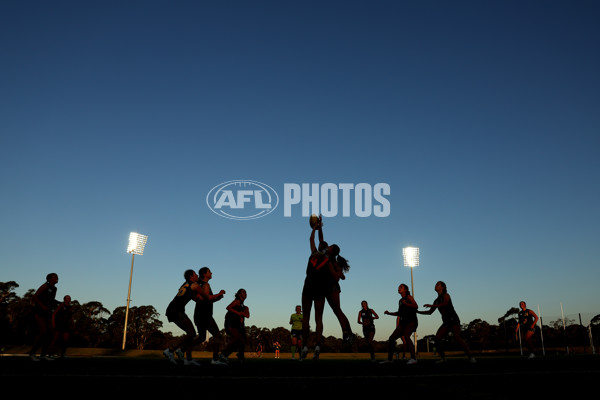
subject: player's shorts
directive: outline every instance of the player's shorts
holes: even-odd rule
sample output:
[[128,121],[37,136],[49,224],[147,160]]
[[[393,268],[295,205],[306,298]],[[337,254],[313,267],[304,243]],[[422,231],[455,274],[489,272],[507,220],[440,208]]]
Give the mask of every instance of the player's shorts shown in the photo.
[[460,328],[460,321],[458,318],[452,317],[448,317],[450,318],[443,318],[442,321],[442,326],[443,326],[449,330],[452,330],[454,326],[459,326]]
[[302,339],[302,330],[296,330],[292,329],[291,332],[291,337],[299,339]]
[[194,325],[189,317],[183,312],[172,312],[167,314],[168,321],[173,323],[177,325],[180,329],[184,330],[188,335],[195,336],[196,332],[194,328]]
[[374,333],[375,331],[375,325],[373,324],[369,325],[363,325],[362,330],[365,337],[369,335],[370,333]]

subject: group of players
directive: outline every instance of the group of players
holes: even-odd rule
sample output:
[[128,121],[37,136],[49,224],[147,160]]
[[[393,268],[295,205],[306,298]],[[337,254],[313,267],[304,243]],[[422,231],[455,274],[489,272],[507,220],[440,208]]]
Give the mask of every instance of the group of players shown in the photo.
[[[248,295],[244,289],[239,289],[233,300],[226,308],[225,331],[229,339],[222,350],[223,338],[213,316],[213,303],[222,299],[226,291],[222,290],[214,294],[209,283],[213,272],[207,267],[203,267],[197,272],[190,269],[184,272],[185,281],[167,307],[166,314],[168,321],[174,323],[186,333],[179,340],[163,352],[166,358],[174,364],[178,364],[175,355],[183,365],[200,365],[192,356],[192,347],[206,340],[208,331],[212,336],[212,364],[227,365],[230,354],[236,351],[239,360],[244,362],[245,334],[245,319],[250,317],[248,307],[243,304]],[[314,360],[319,358],[323,329],[323,314],[325,302],[330,305],[342,328],[344,345],[352,344],[356,337],[346,316],[340,306],[340,291],[339,279],[343,280],[350,267],[346,259],[340,256],[340,248],[335,244],[330,246],[323,240],[322,219],[311,219],[310,254],[302,294],[302,305],[298,305],[290,318],[291,330],[291,351],[293,360],[298,350],[300,360],[307,358],[311,310],[315,308]],[[431,315],[437,308],[442,318],[442,324],[436,333],[435,340],[441,363],[446,361],[441,339],[449,333],[453,334],[455,341],[460,345],[471,362],[476,361],[460,334],[460,321],[444,282],[438,281],[434,288],[438,295],[433,304],[425,304],[426,311],[420,311],[406,284],[400,284],[398,288],[400,298],[397,311],[391,312],[386,310],[385,314],[397,317],[397,326],[388,339],[388,359],[381,362],[392,362],[397,339],[401,339],[405,350],[411,354],[408,364],[416,363],[415,346],[411,339],[418,326],[417,314]],[[32,360],[47,359],[47,350],[60,337],[56,336],[49,347],[51,334],[60,334],[63,341],[62,356],[72,327],[70,320],[70,296],[65,296],[65,302],[60,303],[55,300],[58,275],[52,272],[34,295],[34,314],[38,327],[38,334],[30,352]],[[521,301],[517,329],[523,327],[525,341],[530,351],[529,357],[534,357],[533,337],[538,316]],[[372,360],[374,360],[373,340],[375,332],[374,320],[380,318],[375,311],[369,308],[367,302],[362,300],[357,322],[362,326],[364,336],[369,346]],[[195,303],[193,322],[186,314],[185,307],[192,299]],[[315,245],[315,232],[319,234],[319,246]],[[40,358],[35,355],[41,345]]]
[[[218,326],[213,317],[213,303],[223,298],[226,291],[222,290],[214,294],[208,280],[212,279],[212,271],[207,267],[202,267],[197,273],[190,269],[185,271],[184,276],[185,281],[178,290],[177,294],[169,304],[166,311],[167,320],[174,323],[185,332],[178,342],[164,350],[163,354],[171,363],[178,364],[175,354],[183,365],[199,366],[201,364],[192,358],[192,348],[197,344],[206,341],[207,331],[213,336],[212,351],[213,353],[211,363],[217,365],[227,365],[229,362],[228,358],[231,353],[237,350],[237,356],[240,361],[244,361],[245,333],[245,319],[249,317],[249,308],[243,304],[247,296],[246,289],[240,289],[236,292],[234,300],[226,307],[227,312],[225,316],[225,330],[229,338],[226,346],[219,353],[223,340]],[[193,322],[185,312],[185,307],[192,299],[195,303]],[[195,327],[199,331],[197,336]]]
[[[207,266],[197,272],[188,269],[184,274],[185,281],[165,312],[168,320],[184,330],[185,334],[178,342],[164,351],[164,355],[172,362],[177,364],[175,354],[184,365],[199,365],[192,357],[192,347],[205,341],[207,331],[213,335],[211,364],[224,365],[229,364],[228,357],[236,349],[239,361],[244,361],[245,331],[244,320],[249,317],[249,309],[243,304],[247,293],[243,288],[236,293],[234,301],[228,305],[225,320],[225,330],[229,338],[227,345],[219,352],[223,339],[213,316],[213,303],[223,298],[224,289],[213,295],[209,282],[213,274]],[[300,360],[307,358],[311,313],[314,306],[315,320],[314,353],[313,359],[318,359],[323,335],[323,314],[326,301],[337,318],[342,329],[344,345],[351,345],[356,337],[346,316],[340,306],[340,291],[339,279],[343,280],[350,267],[347,260],[341,256],[339,246],[326,243],[323,237],[322,218],[311,218],[310,253],[302,294],[302,305],[298,305],[290,318],[291,330],[291,355],[294,360],[298,350]],[[396,340],[401,339],[405,350],[411,354],[407,364],[417,364],[415,346],[411,338],[418,326],[417,314],[431,315],[437,308],[442,318],[442,324],[436,333],[435,340],[441,363],[446,361],[442,338],[450,333],[466,354],[470,362],[476,362],[460,333],[460,321],[444,282],[438,280],[434,289],[438,295],[433,304],[425,304],[425,312],[419,309],[406,284],[400,284],[398,288],[400,298],[397,311],[384,311],[386,315],[396,316],[396,327],[388,340],[388,358],[381,363],[391,363],[396,349]],[[368,303],[362,300],[357,322],[362,326],[371,354],[371,359],[375,361],[373,342],[375,331],[374,320],[379,318],[376,312],[368,307]],[[521,324],[526,328],[525,340],[530,350],[530,357],[534,357],[532,339],[538,318],[534,312],[526,308],[525,302],[520,302],[518,331]],[[192,322],[185,312],[185,306],[193,299],[196,304]],[[315,244],[315,232],[318,232],[319,245]]]
[[[69,338],[74,329],[71,299],[70,295],[65,295],[62,302],[56,301],[56,296],[57,290],[56,285],[59,279],[58,274],[54,273],[49,273],[46,277],[46,282],[37,289],[33,297],[33,318],[38,329],[28,356],[34,361],[45,360],[53,361],[56,358],[64,358],[66,351]],[[38,350],[41,352],[37,355]]]
[[[323,238],[322,220],[320,216],[311,218],[312,231],[309,239],[311,252],[306,272],[306,276],[302,293],[302,308],[303,312],[301,337],[297,328],[292,330],[292,353],[294,354],[299,338],[309,338],[309,323],[312,306],[315,306],[315,333],[314,360],[319,358],[323,327],[322,317],[325,301],[330,305],[342,328],[344,344],[351,344],[355,337],[347,318],[340,307],[340,291],[339,280],[344,279],[349,267],[347,260],[340,256],[339,246],[327,244]],[[452,332],[456,341],[460,344],[471,362],[476,362],[468,347],[460,336],[460,320],[453,306],[444,282],[438,281],[435,287],[438,296],[433,304],[426,304],[427,311],[420,311],[406,284],[399,285],[398,292],[401,298],[396,312],[385,311],[386,315],[397,316],[397,327],[388,339],[388,358],[382,362],[392,362],[396,347],[396,341],[400,338],[411,356],[408,363],[413,364],[417,363],[415,346],[410,337],[416,331],[418,324],[417,314],[432,314],[437,308],[442,316],[443,323],[437,333],[438,350],[442,361],[446,360],[444,350],[439,339]],[[357,323],[362,325],[364,335],[370,348],[371,358],[375,360],[373,341],[375,332],[374,319],[378,318],[377,313],[368,307],[367,301],[362,301]],[[300,355],[301,359],[306,358],[308,351],[307,343],[304,343]],[[290,324],[299,319],[297,306],[296,315],[292,315]],[[319,236],[319,246],[315,246],[315,231]]]
[[[323,328],[322,317],[325,300],[329,303],[342,328],[344,343],[351,343],[355,337],[348,321],[340,307],[340,291],[339,280],[344,279],[349,267],[347,260],[339,256],[339,247],[335,245],[329,246],[323,239],[322,221],[321,217],[312,216],[310,222],[312,229],[310,240],[311,255],[308,263],[302,297],[302,307],[306,315],[302,316],[300,306],[296,306],[296,313],[291,315],[290,322],[292,326],[292,358],[303,337],[308,339],[311,307],[314,303],[316,328],[314,358],[318,360]],[[398,288],[400,298],[397,311],[391,312],[386,310],[384,314],[396,316],[396,328],[388,339],[388,358],[381,363],[389,363],[393,361],[393,355],[396,351],[396,341],[401,338],[405,350],[410,353],[409,365],[417,363],[415,345],[411,339],[411,335],[416,332],[418,324],[417,314],[430,315],[437,309],[442,316],[442,323],[435,335],[435,341],[440,358],[439,362],[446,362],[442,338],[451,333],[472,363],[476,362],[460,333],[460,321],[444,282],[438,281],[434,288],[438,296],[433,303],[423,305],[428,310],[420,311],[406,284],[400,284]],[[362,325],[364,337],[367,341],[372,360],[375,361],[373,342],[375,331],[374,320],[379,318],[376,312],[368,307],[368,303],[363,299],[358,316],[358,323]],[[533,311],[526,308],[526,302],[520,301],[519,322],[516,329],[517,334],[521,325],[525,333],[525,340],[530,352],[529,358],[534,357],[533,337],[538,317]],[[304,343],[301,353],[301,359],[305,358],[308,352],[308,345]],[[315,247],[315,231],[319,232],[319,246]]]

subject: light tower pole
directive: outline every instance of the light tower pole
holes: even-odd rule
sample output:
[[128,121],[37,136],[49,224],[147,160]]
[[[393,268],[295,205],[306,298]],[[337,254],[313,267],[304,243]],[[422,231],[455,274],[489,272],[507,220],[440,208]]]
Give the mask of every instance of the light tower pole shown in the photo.
[[132,232],[131,231],[129,238],[129,242],[127,252],[132,254],[131,268],[130,275],[126,311],[123,336],[122,349],[123,351],[125,349],[127,329],[128,317],[130,301],[131,288],[133,271],[134,259],[135,254],[142,255],[147,241],[148,236]]

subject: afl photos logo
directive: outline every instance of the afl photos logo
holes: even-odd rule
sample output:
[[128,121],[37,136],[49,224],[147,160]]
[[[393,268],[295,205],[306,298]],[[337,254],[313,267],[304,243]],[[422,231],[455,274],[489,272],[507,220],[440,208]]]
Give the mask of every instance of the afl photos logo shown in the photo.
[[220,216],[231,219],[242,220],[254,219],[263,217],[274,211],[279,202],[278,194],[269,186],[260,182],[249,180],[234,180],[219,184],[211,189],[206,198],[207,205],[213,212]]

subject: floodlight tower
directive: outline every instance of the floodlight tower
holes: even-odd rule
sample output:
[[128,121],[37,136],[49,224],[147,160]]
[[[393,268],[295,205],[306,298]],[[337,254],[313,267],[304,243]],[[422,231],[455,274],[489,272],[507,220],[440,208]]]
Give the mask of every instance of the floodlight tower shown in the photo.
[[134,260],[134,255],[142,255],[147,241],[148,236],[132,232],[131,231],[129,238],[129,242],[127,252],[132,254],[132,259],[130,275],[128,292],[126,312],[125,318],[123,339],[122,346],[122,350],[126,349],[125,348],[126,338],[127,329],[128,315],[129,310],[131,289],[132,279]]
[[[410,246],[403,249],[404,266],[409,267],[411,272],[411,292],[413,297],[415,296],[414,292],[413,277],[413,268],[419,266],[419,247],[412,247]],[[417,347],[417,340],[416,329],[414,335],[414,340],[415,352]]]

